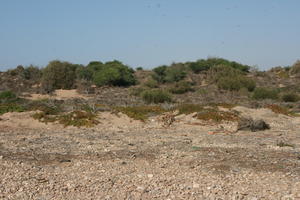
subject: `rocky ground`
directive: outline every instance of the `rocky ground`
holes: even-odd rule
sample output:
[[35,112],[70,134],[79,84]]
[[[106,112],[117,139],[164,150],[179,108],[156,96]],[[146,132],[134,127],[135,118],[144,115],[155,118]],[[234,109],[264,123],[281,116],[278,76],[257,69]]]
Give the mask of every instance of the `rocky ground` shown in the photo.
[[79,128],[71,127],[65,128],[57,124],[44,124],[34,120],[30,117],[33,113],[7,113],[1,116],[0,125],[0,199],[38,199],[42,200],[55,199],[252,199],[300,199],[300,119],[276,114],[266,109],[253,110],[242,107],[234,108],[245,115],[263,119],[271,126],[270,130],[256,132],[244,131],[235,132],[236,124],[232,123],[215,124],[200,121],[188,116],[177,116],[174,123],[169,126],[164,125],[161,117],[154,117],[150,119],[146,123],[132,120],[121,114],[117,115],[104,112],[99,114],[100,124],[92,128]]

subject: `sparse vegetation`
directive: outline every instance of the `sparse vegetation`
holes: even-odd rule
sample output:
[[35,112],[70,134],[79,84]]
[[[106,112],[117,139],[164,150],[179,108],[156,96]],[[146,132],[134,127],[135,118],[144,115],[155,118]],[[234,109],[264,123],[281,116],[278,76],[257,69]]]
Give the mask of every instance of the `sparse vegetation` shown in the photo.
[[239,118],[238,114],[233,112],[227,111],[221,111],[214,109],[206,109],[201,112],[198,113],[197,118],[206,121],[212,121],[216,122],[227,121],[238,121],[239,119]]
[[179,114],[189,114],[203,111],[203,109],[204,109],[202,105],[194,104],[180,104],[182,105],[178,105],[175,109],[177,109],[179,112]]
[[265,107],[273,111],[274,113],[286,115],[290,115],[292,114],[289,110],[288,108],[284,107],[274,104],[269,104],[271,105],[266,105]]
[[85,127],[91,127],[98,124],[100,122],[96,120],[96,115],[90,112],[82,111],[73,111],[73,112],[61,115],[58,118],[59,123],[64,125],[66,128],[66,126]]
[[25,108],[22,106],[15,103],[6,103],[2,104],[1,102],[0,107],[0,115],[1,115],[8,112],[21,112],[25,111]]

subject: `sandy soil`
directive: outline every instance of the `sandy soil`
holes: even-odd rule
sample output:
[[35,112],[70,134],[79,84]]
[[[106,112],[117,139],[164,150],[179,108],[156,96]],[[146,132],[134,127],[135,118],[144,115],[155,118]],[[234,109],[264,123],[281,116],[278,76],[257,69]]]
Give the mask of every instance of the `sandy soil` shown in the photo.
[[[154,117],[145,123],[133,120],[122,114],[116,115],[104,112],[99,114],[100,124],[92,128],[78,128],[72,127],[64,128],[58,124],[44,124],[34,120],[30,117],[33,113],[8,113],[1,116],[0,125],[0,199],[151,199],[300,199],[300,118],[294,118],[276,114],[266,109],[255,110],[242,107],[235,107],[244,115],[263,119],[272,126],[270,130],[257,132],[233,131],[236,127],[235,123],[214,124],[200,121],[195,119],[190,115],[177,116],[171,126],[166,126],[161,116]],[[283,147],[277,146],[280,142],[287,145]]]
[[23,94],[24,96],[24,98],[32,100],[50,99],[65,100],[75,98],[89,99],[89,97],[85,95],[79,94],[75,89],[71,90],[65,90],[59,89],[61,90],[55,90],[55,92],[53,92],[53,95],[43,94]]

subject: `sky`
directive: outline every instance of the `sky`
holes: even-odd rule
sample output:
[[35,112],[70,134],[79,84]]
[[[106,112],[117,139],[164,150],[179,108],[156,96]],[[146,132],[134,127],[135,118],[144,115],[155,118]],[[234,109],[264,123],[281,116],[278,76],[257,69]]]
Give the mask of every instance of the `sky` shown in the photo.
[[79,64],[87,64],[91,61],[100,61],[104,62],[117,59],[134,68],[138,67],[151,68],[174,62],[194,61],[200,59],[210,57],[220,57],[257,67],[262,70],[277,66],[285,66],[292,65],[300,56],[300,0],[294,0],[141,0],[0,0],[0,71],[15,67],[19,65],[27,66],[31,64],[42,67],[46,66],[49,61],[57,59]]

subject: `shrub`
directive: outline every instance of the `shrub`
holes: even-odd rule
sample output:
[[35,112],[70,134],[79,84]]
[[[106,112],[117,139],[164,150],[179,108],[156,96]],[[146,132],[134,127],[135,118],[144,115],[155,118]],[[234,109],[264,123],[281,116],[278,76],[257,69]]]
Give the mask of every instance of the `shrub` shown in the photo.
[[51,61],[43,71],[42,80],[42,85],[43,89],[47,92],[51,92],[56,89],[72,89],[74,86],[76,78],[76,69],[79,65],[75,65],[68,62],[63,62],[56,60],[55,61]]
[[148,80],[143,84],[147,87],[152,88],[158,88],[159,87],[159,83],[155,80],[154,79],[150,79]]
[[194,104],[182,104],[178,106],[174,109],[177,109],[179,112],[179,114],[191,114],[191,113],[203,111],[204,109],[202,105]]
[[176,82],[181,80],[185,78],[186,74],[184,66],[180,65],[172,64],[174,65],[169,67],[165,66],[160,66],[156,68],[153,69],[153,71],[152,78],[158,82],[160,83],[171,82]]
[[286,115],[290,115],[292,114],[286,107],[282,107],[278,105],[274,104],[269,105],[265,106],[265,107],[269,109],[270,109],[275,113]]
[[151,90],[147,90],[141,93],[141,96],[146,103],[158,103],[171,102],[172,100],[171,95],[167,92],[163,90],[158,89],[155,89]]
[[96,119],[96,115],[90,112],[80,111],[73,111],[73,112],[59,116],[58,121],[66,127],[67,126],[73,126],[80,127],[84,126],[87,127],[91,127],[98,124],[99,123]]
[[299,74],[300,72],[300,60],[299,60],[291,67],[290,72],[292,74]]
[[299,101],[299,95],[298,95],[294,93],[286,93],[288,94],[283,94],[282,97],[281,97],[284,102],[295,102]]
[[143,67],[137,67],[136,70],[139,71],[143,70]]
[[194,91],[194,90],[191,85],[191,83],[185,81],[181,81],[177,83],[173,86],[175,87],[170,88],[169,91],[170,92],[174,94],[183,94],[190,91]]
[[247,88],[248,91],[252,91],[255,89],[256,85],[255,81],[247,77],[240,71],[226,65],[217,65],[219,66],[214,66],[210,71],[210,75],[211,77],[213,82],[217,83],[218,88],[226,90],[234,91],[238,91],[242,88]]
[[4,104],[0,104],[0,115],[1,115],[8,112],[21,112],[25,111],[24,107],[15,103],[6,103]]
[[24,78],[28,80],[38,81],[40,80],[42,76],[42,72],[38,67],[31,65],[27,67],[24,70]]
[[224,77],[220,78],[217,82],[218,87],[221,89],[233,91],[238,91],[243,88],[245,88],[249,91],[253,91],[255,89],[256,85],[255,81],[252,81],[254,80],[248,78],[241,75],[240,76],[230,77]]
[[141,87],[133,87],[129,89],[130,96],[131,95],[136,96],[140,96],[142,92],[146,90],[145,88]]
[[165,81],[167,66],[163,65],[165,66],[160,66],[153,69],[152,72],[153,70],[152,78],[158,82],[160,83],[164,83]]
[[273,89],[263,88],[257,88],[255,90],[254,89],[253,98],[258,100],[267,99],[278,99],[278,91]]
[[105,63],[104,67],[97,71],[94,75],[93,80],[96,85],[99,86],[109,85],[114,86],[128,86],[133,85],[137,82],[134,76],[134,72],[132,69],[118,61],[111,61],[113,62],[109,62]]
[[15,94],[11,91],[2,91],[4,92],[0,92],[0,102],[8,102],[15,101],[17,98],[16,94]]
[[165,81],[168,82],[177,82],[185,78],[186,76],[186,72],[185,72],[183,67],[179,66],[175,66],[167,68],[166,72]]
[[115,108],[116,110],[125,114],[129,117],[134,119],[137,120],[145,121],[146,119],[152,115],[155,115],[160,114],[166,111],[162,108],[158,106],[137,106],[133,107],[117,107]]
[[203,111],[198,113],[197,118],[201,120],[208,121],[213,121],[217,122],[226,121],[238,121],[239,119],[239,115],[233,112],[226,111],[222,111],[211,109],[207,109]]
[[218,88],[226,90],[235,91],[236,91],[240,90],[242,87],[241,83],[237,77],[236,78],[230,77],[223,77],[219,79],[217,83]]
[[37,110],[41,111],[46,115],[56,115],[60,113],[61,111],[62,110],[59,102],[56,102],[48,99],[44,99],[42,100],[38,100],[29,102],[26,106],[26,109],[31,111],[35,111]]
[[241,64],[236,62],[227,60],[222,58],[207,58],[209,59],[204,60],[206,59],[197,60],[199,61],[189,63],[189,68],[195,73],[199,73],[199,72],[207,70],[215,66],[222,65],[227,66],[240,71],[247,72],[249,71],[250,67],[251,66]]

